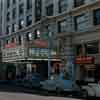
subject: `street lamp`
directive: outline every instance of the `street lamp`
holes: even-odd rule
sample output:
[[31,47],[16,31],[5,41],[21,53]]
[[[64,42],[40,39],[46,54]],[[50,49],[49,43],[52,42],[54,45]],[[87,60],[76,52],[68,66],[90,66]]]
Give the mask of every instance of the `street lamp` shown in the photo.
[[52,32],[49,32],[48,37],[48,78],[50,78],[51,68],[51,58],[52,54],[51,56],[52,49],[52,45],[51,47],[52,43]]

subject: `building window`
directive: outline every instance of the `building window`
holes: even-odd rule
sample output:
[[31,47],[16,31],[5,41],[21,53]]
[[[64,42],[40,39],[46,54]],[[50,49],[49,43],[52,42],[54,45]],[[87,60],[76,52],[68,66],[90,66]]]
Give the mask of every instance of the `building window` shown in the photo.
[[40,31],[36,29],[34,32],[34,39],[40,39]]
[[31,9],[32,7],[32,0],[27,0],[27,9]]
[[94,25],[100,25],[100,8],[96,10],[94,12]]
[[14,8],[12,12],[12,18],[15,19],[16,15],[16,8]]
[[63,21],[59,21],[58,24],[58,32],[66,32],[66,20],[61,20]]
[[99,42],[95,41],[97,42],[86,43],[81,45],[77,45],[76,50],[76,54],[78,55],[82,55],[86,54],[84,55],[91,54],[95,54],[99,53]]
[[85,0],[74,0],[74,6],[77,7],[83,5],[85,2]]
[[86,50],[86,54],[95,54],[99,53],[99,42],[91,42],[93,43],[89,43],[85,44]]
[[8,25],[7,28],[6,33],[7,31],[7,34],[11,33],[11,26]]
[[26,37],[27,41],[32,41],[33,39],[33,33],[30,33],[30,32],[26,34]]
[[9,44],[9,40],[6,40],[6,44]]
[[7,8],[11,7],[10,6],[10,1],[12,0],[7,0]]
[[75,16],[75,20],[74,18],[75,22],[75,26],[74,24],[75,27],[75,30],[78,31],[84,31],[87,27],[87,21],[85,17],[85,14],[81,14],[83,15]]
[[24,12],[24,4],[23,3],[19,5],[19,15],[22,15]]
[[42,15],[42,12],[41,14],[42,10],[42,1],[40,0],[35,0],[35,20],[36,22],[40,20]]
[[52,4],[46,7],[46,15],[48,16],[52,16],[53,14],[53,4]]
[[11,1],[13,2],[14,5],[16,2],[16,0]]
[[7,22],[10,21],[10,12],[8,12],[7,15]]
[[27,26],[31,25],[32,23],[32,15],[28,15],[30,16],[27,16],[27,23],[26,21]]
[[[82,44],[80,44],[76,46],[76,54],[77,56],[82,55],[84,55],[85,50],[86,52],[85,48],[86,49],[84,44],[80,45]],[[83,47],[84,45],[84,48]],[[83,52],[83,50],[84,50],[84,51]]]
[[25,20],[21,19],[19,21],[19,29],[22,29],[24,26],[24,21]]
[[58,4],[59,8],[59,13],[61,13],[67,10],[68,2],[65,0],[59,0]]
[[17,30],[17,24],[12,24],[12,32],[18,31]]
[[14,37],[11,38],[11,43],[15,43],[16,41],[15,42],[16,38]]
[[18,39],[18,44],[21,45],[22,43],[22,38],[19,34]]

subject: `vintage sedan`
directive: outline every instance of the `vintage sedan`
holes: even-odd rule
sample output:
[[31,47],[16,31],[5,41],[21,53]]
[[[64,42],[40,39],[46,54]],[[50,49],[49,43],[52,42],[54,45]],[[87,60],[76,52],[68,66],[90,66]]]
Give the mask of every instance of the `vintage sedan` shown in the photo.
[[85,96],[88,97],[95,97],[100,98],[100,81],[97,83],[89,83],[87,84],[89,85],[83,86],[82,87],[83,92],[85,92]]

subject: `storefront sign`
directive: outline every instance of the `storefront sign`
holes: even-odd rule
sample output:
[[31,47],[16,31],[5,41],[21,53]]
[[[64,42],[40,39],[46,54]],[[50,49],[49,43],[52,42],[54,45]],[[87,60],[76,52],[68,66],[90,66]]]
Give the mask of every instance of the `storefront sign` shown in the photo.
[[10,44],[6,44],[5,47],[6,48],[13,48],[17,45],[14,43],[8,43]]
[[34,43],[35,47],[45,48],[48,47],[48,41],[44,40],[34,40]]
[[86,56],[88,57],[83,56],[85,57],[77,57],[76,60],[76,64],[93,64],[94,62],[94,57]]
[[2,51],[2,55],[3,61],[14,60],[18,60],[16,59],[23,58],[25,53],[25,52],[23,48],[8,48],[10,49],[5,49]]
[[[33,57],[44,58],[48,58],[48,48],[30,48],[29,51],[29,56]],[[52,50],[51,54],[52,56],[56,55],[56,51]]]

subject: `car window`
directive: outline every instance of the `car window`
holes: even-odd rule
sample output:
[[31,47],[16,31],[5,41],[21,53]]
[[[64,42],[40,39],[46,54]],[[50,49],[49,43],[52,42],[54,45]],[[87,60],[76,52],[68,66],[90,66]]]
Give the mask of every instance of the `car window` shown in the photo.
[[100,86],[100,81],[98,83]]

